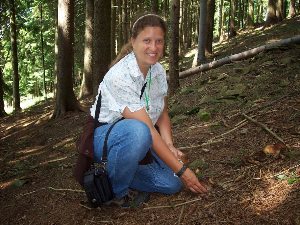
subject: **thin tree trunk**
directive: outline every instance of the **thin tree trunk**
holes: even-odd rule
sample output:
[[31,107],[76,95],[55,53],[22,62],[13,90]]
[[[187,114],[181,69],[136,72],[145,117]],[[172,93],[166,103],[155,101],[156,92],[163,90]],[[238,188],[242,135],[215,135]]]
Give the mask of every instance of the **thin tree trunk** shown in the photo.
[[112,0],[112,13],[111,30],[111,60],[113,60],[116,56],[116,23],[117,19],[116,0]]
[[263,51],[275,48],[279,46],[285,45],[293,43],[298,44],[300,43],[300,35],[298,35],[291,38],[284,39],[270,44],[265,45],[252,49],[236,54],[217,60],[211,62],[206,64],[201,65],[197,67],[193,68],[180,72],[179,77],[180,79],[185,78],[194,74],[201,72],[207,71],[235,61],[239,61],[240,60],[249,58],[254,56]]
[[[0,65],[0,117],[3,117],[7,115],[6,111],[5,113],[4,96],[4,84],[3,73],[3,69]],[[3,31],[3,26],[2,21],[3,23],[3,19],[4,18],[0,17],[0,33],[4,32]],[[0,55],[2,58],[2,60],[6,60],[5,59],[2,55],[2,43],[0,40]],[[0,6],[2,10],[2,4],[3,4],[1,1]],[[5,63],[5,61],[4,61],[0,63]]]
[[46,82],[45,67],[44,47],[44,43],[43,32],[43,6],[41,2],[40,4],[40,24],[41,28],[40,32],[41,44],[41,51],[42,59],[43,75],[43,86],[44,96],[47,100]]
[[197,64],[199,65],[205,62],[206,61],[205,54],[205,50],[207,34],[207,23],[206,19],[207,19],[206,15],[207,11],[207,1],[205,0],[200,0],[200,7],[199,24],[199,28],[198,45],[198,49]]
[[11,39],[12,59],[11,57],[12,62],[13,72],[13,99],[14,109],[15,111],[19,111],[21,110],[20,103],[19,80],[18,61],[18,56],[17,37],[16,18],[15,4],[14,0],[9,0],[11,13],[10,11],[10,23]]
[[284,4],[283,0],[277,0],[277,5],[276,9],[277,7],[276,11],[277,21],[280,22],[282,21],[284,17],[283,14]]
[[128,25],[129,24],[128,17],[128,0],[123,0],[123,31],[124,43],[128,43],[127,42],[129,38]]
[[222,42],[224,38],[224,31],[223,27],[224,19],[225,11],[223,14],[223,8],[224,0],[220,0],[219,9],[219,42]]
[[152,12],[158,14],[159,12],[159,1],[157,0],[152,0]]
[[235,24],[235,20],[236,8],[235,0],[230,0],[230,13],[229,28],[229,36],[230,38],[236,36],[237,32],[236,34]]
[[248,13],[247,22],[247,26],[253,27],[254,25],[254,1],[252,0],[247,0],[249,1],[248,4]]
[[274,0],[269,0],[268,3],[267,17],[266,19],[265,26],[269,26],[277,23],[278,21],[276,15],[276,1]]
[[215,0],[208,0],[207,3],[207,20],[206,18],[207,24],[207,29],[206,33],[207,35],[206,39],[205,48],[206,53],[211,54],[213,53],[212,45],[213,43],[213,39],[214,23],[215,5]]
[[174,0],[172,1],[171,16],[171,30],[173,31],[171,34],[170,56],[169,74],[170,78],[169,88],[170,94],[171,95],[175,94],[175,93],[179,86],[179,78],[178,80],[179,74],[179,26],[180,6],[180,0]]
[[297,16],[296,15],[295,0],[291,0],[290,2],[289,13],[289,17],[293,18],[293,17]]
[[111,18],[111,2],[106,0],[94,0],[94,25],[93,48],[93,95],[96,96],[98,89],[98,87],[104,76],[108,70],[109,65],[111,61],[111,22],[110,24]]
[[93,35],[94,13],[94,0],[86,0],[85,21],[85,33],[84,54],[84,61],[83,78],[81,83],[81,87],[79,97],[80,99],[85,97],[90,96],[93,94],[93,57],[92,53],[93,49]]
[[5,113],[4,100],[4,82],[2,69],[0,66],[0,117],[3,117],[7,115],[6,111]]

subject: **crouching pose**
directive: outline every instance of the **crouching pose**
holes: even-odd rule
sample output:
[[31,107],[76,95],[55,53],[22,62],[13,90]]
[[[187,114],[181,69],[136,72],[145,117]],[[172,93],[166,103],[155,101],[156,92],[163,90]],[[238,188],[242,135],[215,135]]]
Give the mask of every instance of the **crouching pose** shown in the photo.
[[[167,86],[166,73],[159,61],[163,54],[166,30],[166,25],[162,18],[154,14],[146,14],[136,20],[132,27],[130,41],[121,52],[99,86],[97,98],[91,109],[91,115],[95,117],[97,99],[101,98],[101,106],[98,120],[101,125],[94,132],[94,161],[100,162],[106,134],[112,124],[121,118],[125,118],[116,123],[109,134],[107,142],[108,156],[107,168],[115,196],[114,202],[124,207],[130,206],[132,200],[135,205],[147,200],[150,192],[156,192],[168,194],[173,194],[180,191],[183,184],[194,193],[206,193],[206,188],[198,180],[194,173],[179,160],[182,154],[173,144],[170,121],[167,110]],[[132,198],[131,190],[135,190],[140,193]]]

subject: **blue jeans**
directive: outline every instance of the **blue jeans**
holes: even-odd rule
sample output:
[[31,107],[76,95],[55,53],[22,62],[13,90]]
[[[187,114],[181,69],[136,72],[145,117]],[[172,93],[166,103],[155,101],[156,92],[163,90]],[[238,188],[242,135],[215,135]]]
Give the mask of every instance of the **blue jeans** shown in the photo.
[[[152,139],[150,131],[146,124],[137,120],[129,119],[125,119],[118,122],[112,129],[109,135],[107,144],[108,150],[108,157],[107,170],[112,184],[113,190],[117,198],[120,198],[124,196],[128,193],[128,189],[131,188],[141,191],[150,192],[158,192],[168,194],[173,194],[179,191],[182,187],[182,182],[166,164],[152,151],[154,159],[152,163],[145,165],[139,165],[139,161],[143,159],[150,148],[152,144]],[[94,158],[96,162],[100,162],[102,155],[105,136],[111,124],[99,126],[95,131],[94,136]]]

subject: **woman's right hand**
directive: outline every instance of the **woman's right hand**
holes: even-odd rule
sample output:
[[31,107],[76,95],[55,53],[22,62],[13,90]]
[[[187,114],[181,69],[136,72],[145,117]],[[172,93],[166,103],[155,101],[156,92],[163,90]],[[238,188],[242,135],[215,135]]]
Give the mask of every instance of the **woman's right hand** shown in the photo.
[[181,177],[180,177],[183,182],[188,189],[195,193],[202,194],[200,193],[205,193],[207,192],[207,188],[202,184],[201,184],[196,176],[193,171],[188,168],[187,168],[185,172],[183,173]]

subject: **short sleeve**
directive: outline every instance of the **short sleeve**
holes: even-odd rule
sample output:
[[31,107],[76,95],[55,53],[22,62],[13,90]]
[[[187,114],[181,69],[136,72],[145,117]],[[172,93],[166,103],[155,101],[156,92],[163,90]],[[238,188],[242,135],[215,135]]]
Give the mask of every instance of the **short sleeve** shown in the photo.
[[135,81],[131,78],[129,74],[125,74],[121,78],[118,76],[111,76],[107,78],[109,79],[104,79],[101,87],[106,95],[105,97],[108,98],[103,103],[108,105],[102,105],[112,111],[119,112],[117,113],[122,113],[127,106],[132,113],[143,108],[140,98],[140,91],[139,85],[140,86],[139,82]]

